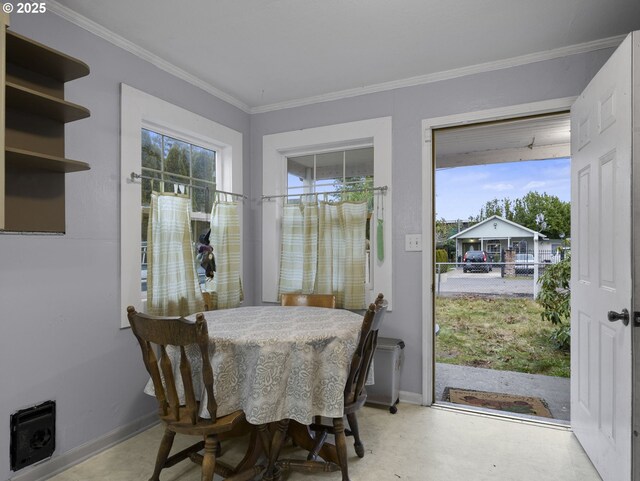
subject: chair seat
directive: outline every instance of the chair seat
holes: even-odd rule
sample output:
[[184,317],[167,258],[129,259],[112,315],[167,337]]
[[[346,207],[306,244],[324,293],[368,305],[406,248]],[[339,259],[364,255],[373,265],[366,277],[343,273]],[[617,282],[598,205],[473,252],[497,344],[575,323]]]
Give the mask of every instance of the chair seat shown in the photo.
[[161,417],[161,419],[166,425],[169,430],[181,434],[186,434],[195,435],[200,434],[204,435],[225,433],[232,430],[245,419],[245,415],[243,411],[236,411],[225,416],[209,420],[201,418],[200,417],[196,426],[189,421],[188,410],[185,406],[180,408],[180,421],[176,422],[172,417]]

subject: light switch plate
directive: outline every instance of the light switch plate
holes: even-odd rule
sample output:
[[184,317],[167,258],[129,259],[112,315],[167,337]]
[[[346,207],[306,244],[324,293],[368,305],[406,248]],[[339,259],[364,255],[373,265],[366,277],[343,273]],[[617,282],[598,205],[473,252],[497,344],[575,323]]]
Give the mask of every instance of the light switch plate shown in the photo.
[[405,251],[422,251],[422,238],[421,234],[406,234],[405,237]]

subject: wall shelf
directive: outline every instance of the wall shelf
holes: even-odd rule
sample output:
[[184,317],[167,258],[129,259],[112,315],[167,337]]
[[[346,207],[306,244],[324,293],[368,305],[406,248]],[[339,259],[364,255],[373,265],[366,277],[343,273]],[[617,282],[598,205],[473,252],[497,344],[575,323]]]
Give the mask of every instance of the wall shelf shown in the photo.
[[83,62],[16,33],[11,31],[6,31],[7,62],[57,80],[61,82],[65,82],[86,76],[90,71],[88,65]]
[[79,105],[44,94],[32,89],[15,84],[10,82],[6,82],[6,107],[46,117],[56,121],[66,123],[86,118],[90,116],[89,110]]
[[20,149],[5,147],[5,160],[7,165],[18,168],[67,173],[89,170],[91,166],[84,162]]
[[4,94],[4,107],[0,109],[0,131],[4,137],[0,151],[0,231],[56,233],[64,233],[66,229],[65,208],[65,174],[89,170],[89,163],[65,158],[65,124],[89,117],[91,113],[85,107],[66,101],[64,97],[64,82],[89,75],[89,68],[85,63],[18,34],[7,30],[8,17],[0,15],[0,79],[5,88],[0,88],[0,97]]

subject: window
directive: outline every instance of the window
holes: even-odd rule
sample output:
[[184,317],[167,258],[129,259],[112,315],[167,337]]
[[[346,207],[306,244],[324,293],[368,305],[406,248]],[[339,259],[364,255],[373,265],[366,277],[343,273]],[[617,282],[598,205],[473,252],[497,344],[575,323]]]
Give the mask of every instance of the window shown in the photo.
[[500,253],[501,251],[501,244],[499,240],[491,240],[487,241],[487,252],[492,253]]
[[514,253],[519,254],[524,253],[524,254],[528,253],[528,244],[526,240],[521,240],[518,242],[514,242],[512,245],[512,249],[516,252]]
[[368,287],[371,283],[370,226],[374,203],[374,193],[370,190],[374,185],[374,159],[372,146],[347,150],[332,151],[287,158],[287,203],[299,203],[305,199],[305,194],[327,194],[318,196],[319,200],[338,201],[366,201],[368,209],[366,232],[367,241],[365,282]]
[[[141,286],[142,296],[144,300],[147,287],[147,265],[146,250],[150,200],[152,192],[173,192],[190,194],[192,201],[191,228],[192,232],[192,242],[196,243],[200,235],[209,229],[209,219],[216,188],[216,151],[198,146],[143,128],[141,132],[141,203],[142,211],[141,234]],[[198,265],[197,268],[200,284],[204,284],[205,278],[204,269]]]
[[[121,161],[120,298],[121,327],[127,327],[126,306],[131,305],[144,312],[144,299],[141,293],[141,262],[145,261],[144,250],[141,256],[141,241],[146,232],[143,228],[143,210],[141,203],[151,191],[151,182],[165,191],[172,189],[183,191],[190,182],[199,188],[192,188],[195,224],[194,235],[198,235],[209,222],[211,195],[211,188],[242,194],[242,133],[126,85],[121,84]],[[136,179],[135,175],[148,176],[158,180]]]
[[[371,268],[368,301],[373,300],[378,292],[383,292],[392,304],[392,195],[392,143],[392,123],[390,117],[366,120],[268,135],[263,137],[263,196],[288,194],[291,188],[300,192],[306,189],[335,190],[335,181],[346,183],[345,188],[370,179],[372,184],[377,187],[387,186],[389,190],[381,196],[385,214],[379,213],[384,222],[383,240],[384,246],[384,258],[381,262],[376,258],[370,260]],[[263,201],[262,244],[262,301],[267,302],[277,302],[279,266],[280,226],[284,197]],[[349,156],[368,151],[373,153],[373,171],[356,173],[349,170]],[[371,251],[376,253],[375,236],[371,237]],[[361,168],[372,168],[369,160],[363,164]],[[310,162],[315,153],[315,165]],[[316,171],[301,171],[302,167]],[[330,169],[334,169],[335,175],[329,175]],[[343,161],[342,156],[347,156],[347,163]],[[342,174],[336,171],[341,168]],[[375,209],[372,218],[376,216]]]

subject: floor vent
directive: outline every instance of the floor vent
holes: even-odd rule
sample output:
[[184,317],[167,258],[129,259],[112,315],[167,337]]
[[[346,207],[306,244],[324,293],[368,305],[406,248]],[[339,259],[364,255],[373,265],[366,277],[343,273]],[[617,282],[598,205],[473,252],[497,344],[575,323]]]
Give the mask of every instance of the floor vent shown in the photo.
[[10,456],[11,470],[16,471],[25,467],[52,456],[55,449],[55,401],[47,401],[39,405],[19,411],[11,415],[10,428],[11,426]]

